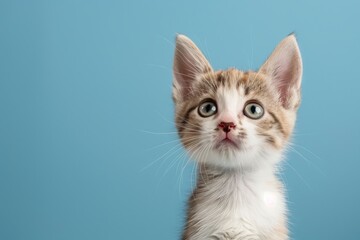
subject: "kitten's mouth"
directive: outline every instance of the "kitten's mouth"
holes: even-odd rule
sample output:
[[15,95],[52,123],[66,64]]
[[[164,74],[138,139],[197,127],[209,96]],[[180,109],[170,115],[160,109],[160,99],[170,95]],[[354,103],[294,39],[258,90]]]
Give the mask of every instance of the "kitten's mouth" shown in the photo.
[[218,148],[228,147],[239,148],[238,144],[229,138],[227,137],[225,137],[225,138],[218,142],[219,143],[215,146]]

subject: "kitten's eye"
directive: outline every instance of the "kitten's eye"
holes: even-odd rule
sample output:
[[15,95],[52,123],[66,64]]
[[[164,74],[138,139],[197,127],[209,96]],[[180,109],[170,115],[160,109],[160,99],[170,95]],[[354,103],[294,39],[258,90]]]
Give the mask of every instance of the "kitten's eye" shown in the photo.
[[198,112],[200,116],[204,117],[208,117],[213,115],[216,114],[217,110],[217,108],[216,103],[212,100],[207,100],[200,104],[200,105],[198,109]]
[[244,109],[244,114],[248,117],[252,119],[259,119],[264,115],[264,111],[263,107],[259,104],[254,102],[247,104]]

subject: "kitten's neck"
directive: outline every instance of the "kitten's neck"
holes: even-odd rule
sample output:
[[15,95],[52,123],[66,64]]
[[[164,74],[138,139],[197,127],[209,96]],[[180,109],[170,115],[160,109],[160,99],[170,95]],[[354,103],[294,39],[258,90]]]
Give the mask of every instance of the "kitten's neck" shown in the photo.
[[[189,205],[187,228],[184,236],[194,236],[183,239],[205,239],[211,235],[219,232],[230,231],[247,231],[254,236],[258,237],[260,233],[272,232],[276,228],[283,224],[285,213],[285,206],[283,196],[281,183],[277,180],[274,167],[255,169],[222,169],[211,166],[202,165],[199,169],[197,185],[190,200]],[[252,229],[242,229],[250,223]]]
[[262,178],[257,178],[260,180],[267,177],[273,176],[276,172],[276,166],[268,165],[263,164],[261,167],[251,167],[227,168],[219,167],[208,164],[201,164],[198,169],[199,180],[198,178],[199,183],[202,181],[210,181],[215,180],[216,177],[222,175],[220,176],[229,177],[239,177],[243,179],[252,178],[256,177],[257,176],[262,176]]
[[[207,191],[208,196],[212,194],[216,195],[223,194],[225,198],[225,194],[231,194],[237,191],[240,197],[243,198],[248,197],[244,195],[249,191],[255,195],[262,195],[262,192],[267,191],[272,187],[272,183],[277,182],[276,172],[276,168],[273,166],[264,166],[261,168],[250,168],[246,169],[242,168],[234,169],[227,169],[219,168],[212,166],[204,165],[199,167],[198,172],[198,177],[196,189],[202,189],[202,191]],[[256,197],[263,197],[261,196],[253,196]]]

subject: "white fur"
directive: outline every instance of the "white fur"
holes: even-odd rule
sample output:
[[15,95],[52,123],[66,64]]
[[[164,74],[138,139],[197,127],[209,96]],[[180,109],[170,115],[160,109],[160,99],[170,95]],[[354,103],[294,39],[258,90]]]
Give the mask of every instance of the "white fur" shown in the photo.
[[[286,211],[283,193],[276,188],[268,183],[276,182],[275,176],[271,169],[262,169],[264,170],[244,173],[236,172],[224,175],[216,181],[206,184],[206,190],[208,197],[204,203],[197,206],[194,222],[200,222],[200,230],[190,239],[195,240],[206,239],[219,233],[232,232],[235,234],[246,235],[251,239],[265,239],[260,236],[271,236],[274,228],[276,228],[283,219]],[[214,196],[222,197],[226,200],[227,204],[219,204],[219,201]],[[246,238],[235,238],[238,239],[248,239]]]

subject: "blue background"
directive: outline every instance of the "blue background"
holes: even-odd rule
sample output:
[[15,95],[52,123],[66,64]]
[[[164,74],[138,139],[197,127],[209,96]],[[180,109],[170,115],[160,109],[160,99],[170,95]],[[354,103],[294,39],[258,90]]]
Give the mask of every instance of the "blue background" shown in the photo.
[[2,1],[0,3],[0,239],[68,239],[178,239],[181,232],[187,198],[194,183],[194,165],[188,161],[178,143],[173,122],[173,107],[171,99],[172,63],[175,33],[184,33],[193,39],[208,57],[215,69],[234,66],[243,69],[257,69],[282,38],[291,32],[296,31],[304,62],[303,97],[293,146],[289,151],[282,176],[288,190],[292,239],[306,240],[359,239],[360,191],[358,184],[360,180],[360,120],[359,107],[360,5],[358,1],[293,0],[271,1],[230,0],[226,1],[168,1],[164,0],[104,1],[65,0],[61,1]]

